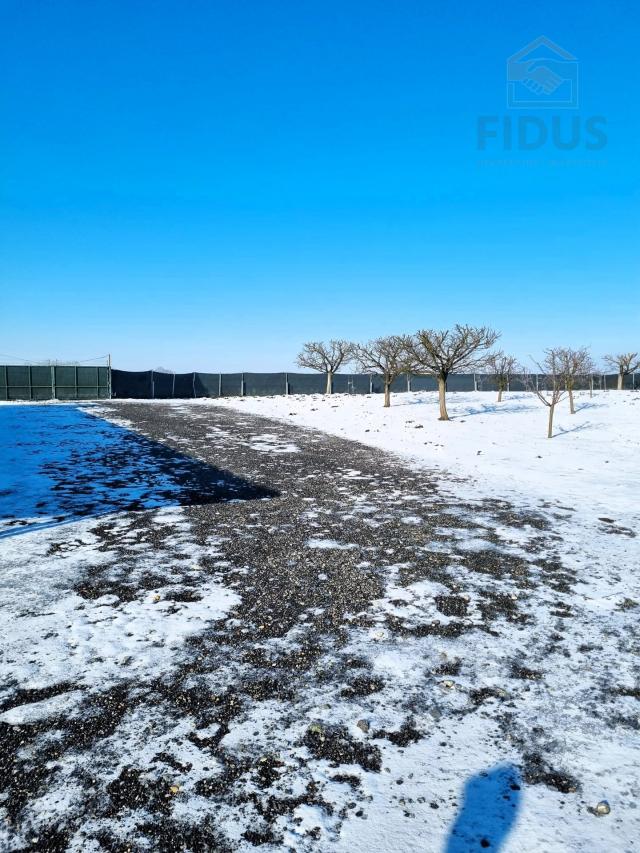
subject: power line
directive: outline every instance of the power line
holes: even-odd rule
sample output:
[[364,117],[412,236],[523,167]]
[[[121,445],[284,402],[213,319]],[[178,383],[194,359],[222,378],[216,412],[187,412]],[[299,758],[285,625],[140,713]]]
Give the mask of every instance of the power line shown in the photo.
[[0,353],[0,357],[12,359],[16,361],[25,362],[25,364],[33,363],[37,360],[30,359],[26,359],[18,356],[7,354]]
[[108,357],[108,354],[106,354],[101,356],[93,358],[88,358],[79,360],[79,363],[83,363],[93,361],[107,361]]
[[33,366],[43,365],[47,366],[52,365],[68,365],[72,364],[81,365],[85,363],[99,361],[107,362],[108,358],[108,354],[96,357],[80,359],[81,360],[71,359],[64,360],[46,359],[35,359],[25,358],[9,354],[0,353],[0,358],[5,358],[24,363],[26,365],[35,365]]

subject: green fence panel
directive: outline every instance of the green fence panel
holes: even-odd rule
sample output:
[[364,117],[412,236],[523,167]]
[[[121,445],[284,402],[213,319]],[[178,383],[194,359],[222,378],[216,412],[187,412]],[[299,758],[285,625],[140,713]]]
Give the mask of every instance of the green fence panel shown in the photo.
[[288,378],[289,394],[293,395],[300,394],[322,394],[325,392],[327,383],[326,374],[322,373],[288,373]]
[[31,399],[31,386],[12,386],[14,385],[8,387],[7,392],[7,400],[12,401],[25,401]]
[[243,373],[233,373],[227,374],[223,373],[220,377],[220,396],[224,397],[233,396],[241,396],[243,391]]
[[29,387],[31,383],[30,372],[30,368],[27,366],[12,366],[10,365],[5,368],[7,377],[7,386],[10,387],[14,386],[19,387]]
[[110,384],[110,370],[109,366],[41,365],[0,365],[0,400],[13,401],[44,401],[54,399],[67,400],[82,400],[103,399],[111,397]]
[[221,375],[218,373],[210,373],[196,372],[194,379],[195,396],[200,397],[217,397],[220,395]]
[[55,386],[61,388],[73,388],[77,387],[77,368],[74,366],[55,366],[54,370],[55,374]]
[[283,372],[277,373],[244,373],[244,396],[262,396],[285,395],[287,392],[287,374]]
[[[184,398],[194,396],[257,396],[288,393],[293,394],[324,393],[327,379],[324,374],[271,373],[217,374],[203,373],[167,374],[148,371],[137,372],[113,370],[108,366],[72,365],[0,365],[0,401],[42,401],[57,399],[66,401],[142,397]],[[334,376],[333,390],[337,393],[365,394],[382,390],[381,377],[362,374],[338,374]],[[447,391],[473,390],[474,374],[452,374],[447,381]],[[412,374],[410,390],[437,390],[437,381],[431,376]],[[593,375],[593,389],[614,390],[617,386],[617,374]],[[475,378],[476,390],[496,392],[495,379],[478,373]],[[627,390],[640,390],[640,374],[624,376],[623,387]],[[403,375],[393,382],[392,391],[406,391],[407,377]],[[527,390],[520,377],[512,376],[509,390]],[[575,390],[588,390],[591,381],[589,377],[578,377]],[[537,381],[540,389],[548,388],[551,384],[548,377],[539,374]]]

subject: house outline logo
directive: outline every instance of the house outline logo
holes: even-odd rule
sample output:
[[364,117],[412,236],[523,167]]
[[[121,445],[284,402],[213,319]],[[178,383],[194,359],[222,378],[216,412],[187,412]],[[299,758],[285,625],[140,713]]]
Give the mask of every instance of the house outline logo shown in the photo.
[[539,36],[507,59],[507,108],[524,109],[576,109],[578,105],[578,59],[545,36]]

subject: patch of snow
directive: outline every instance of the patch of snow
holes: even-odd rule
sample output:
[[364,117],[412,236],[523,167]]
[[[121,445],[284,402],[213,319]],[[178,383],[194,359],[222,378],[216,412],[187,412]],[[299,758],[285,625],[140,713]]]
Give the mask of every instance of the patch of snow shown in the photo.
[[63,714],[68,715],[70,707],[80,702],[82,695],[81,691],[67,691],[47,699],[37,702],[16,706],[0,714],[0,721],[12,725],[28,725],[56,717]]
[[351,543],[342,543],[332,539],[312,538],[309,538],[306,543],[307,547],[315,549],[338,550],[347,550],[356,548],[357,546]]

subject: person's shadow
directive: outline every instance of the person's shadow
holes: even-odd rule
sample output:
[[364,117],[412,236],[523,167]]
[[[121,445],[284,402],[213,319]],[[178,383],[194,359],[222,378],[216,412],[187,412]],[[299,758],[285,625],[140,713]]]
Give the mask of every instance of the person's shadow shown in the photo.
[[510,764],[503,764],[473,776],[465,784],[463,801],[458,815],[450,831],[444,853],[468,853],[475,851],[489,850],[493,853],[501,849],[516,821],[521,799],[521,781],[518,769]]

